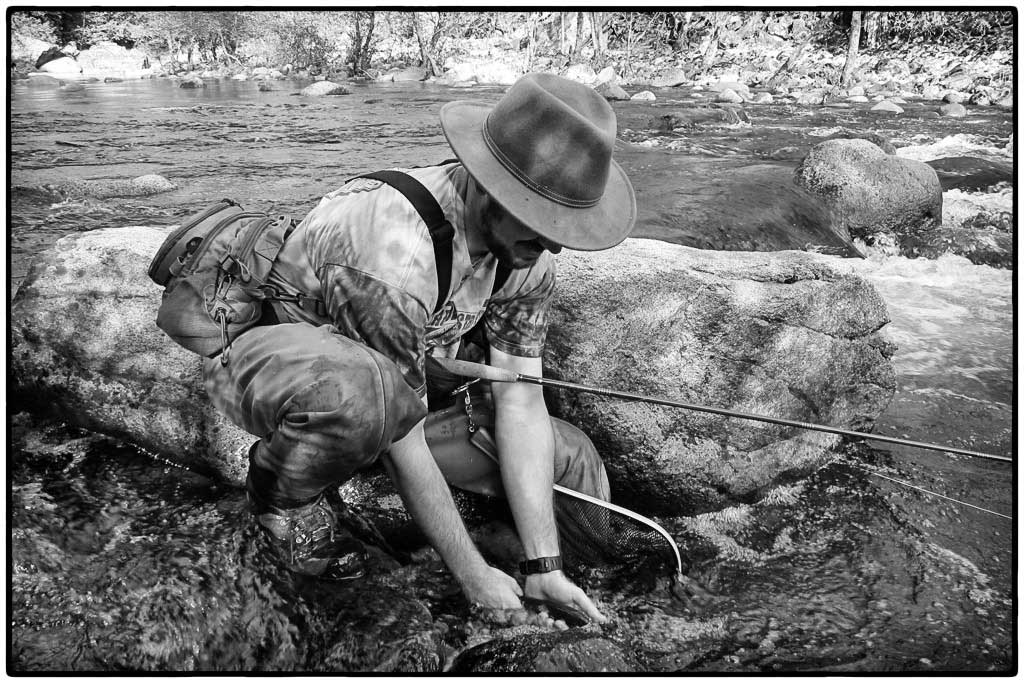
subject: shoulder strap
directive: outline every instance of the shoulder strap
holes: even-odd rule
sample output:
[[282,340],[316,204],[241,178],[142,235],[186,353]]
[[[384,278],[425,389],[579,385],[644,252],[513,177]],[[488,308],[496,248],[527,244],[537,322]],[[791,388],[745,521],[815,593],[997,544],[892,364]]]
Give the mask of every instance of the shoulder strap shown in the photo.
[[452,263],[453,263],[452,242],[455,232],[436,199],[418,180],[403,172],[391,170],[384,170],[362,175],[357,177],[379,180],[401,192],[417,211],[427,226],[433,244],[437,274],[438,288],[438,299],[434,309],[435,314],[444,305],[450,288]]
[[512,268],[505,264],[499,261],[497,267],[495,275],[495,279],[491,294],[498,292],[506,282],[511,274]]

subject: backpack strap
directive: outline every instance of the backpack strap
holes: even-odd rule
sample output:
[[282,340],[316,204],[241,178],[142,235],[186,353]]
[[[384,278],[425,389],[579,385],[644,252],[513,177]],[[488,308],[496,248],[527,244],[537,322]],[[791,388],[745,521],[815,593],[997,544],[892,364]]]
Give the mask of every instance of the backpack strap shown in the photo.
[[447,219],[435,197],[416,179],[403,172],[391,170],[383,170],[362,175],[357,177],[378,180],[398,190],[411,203],[427,226],[433,244],[437,274],[438,290],[438,299],[434,309],[435,314],[446,302],[450,288],[453,257],[452,243],[455,233],[454,228]]

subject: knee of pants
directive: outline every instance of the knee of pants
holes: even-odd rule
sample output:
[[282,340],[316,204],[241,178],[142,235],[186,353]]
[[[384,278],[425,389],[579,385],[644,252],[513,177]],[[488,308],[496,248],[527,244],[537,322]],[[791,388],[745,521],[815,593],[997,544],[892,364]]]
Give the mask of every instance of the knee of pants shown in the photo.
[[551,418],[555,441],[554,466],[554,479],[556,484],[604,500],[610,500],[610,489],[604,464],[591,440],[583,431],[571,424],[557,418]]

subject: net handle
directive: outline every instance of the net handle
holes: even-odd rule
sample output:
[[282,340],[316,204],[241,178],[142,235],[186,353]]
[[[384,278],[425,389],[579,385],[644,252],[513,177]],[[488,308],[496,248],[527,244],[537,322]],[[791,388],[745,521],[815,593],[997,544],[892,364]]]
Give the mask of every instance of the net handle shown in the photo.
[[628,509],[568,488],[554,484],[553,489],[558,492],[613,511],[630,518],[653,529],[665,538],[672,550],[676,558],[678,574],[683,574],[683,565],[678,547],[671,535],[662,527],[654,521]]

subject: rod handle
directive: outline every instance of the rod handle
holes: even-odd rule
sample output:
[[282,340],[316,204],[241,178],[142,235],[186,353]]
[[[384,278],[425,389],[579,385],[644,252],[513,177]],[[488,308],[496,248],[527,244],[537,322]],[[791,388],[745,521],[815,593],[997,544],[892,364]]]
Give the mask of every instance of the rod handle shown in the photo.
[[519,374],[511,371],[482,364],[459,360],[436,357],[432,358],[447,371],[460,376],[477,378],[494,382],[517,382],[520,378]]

